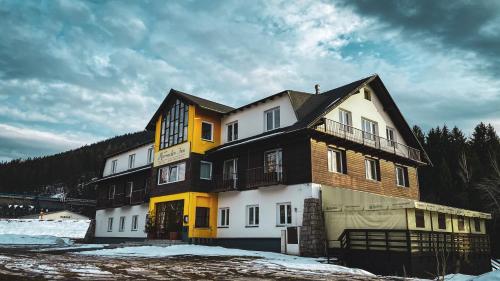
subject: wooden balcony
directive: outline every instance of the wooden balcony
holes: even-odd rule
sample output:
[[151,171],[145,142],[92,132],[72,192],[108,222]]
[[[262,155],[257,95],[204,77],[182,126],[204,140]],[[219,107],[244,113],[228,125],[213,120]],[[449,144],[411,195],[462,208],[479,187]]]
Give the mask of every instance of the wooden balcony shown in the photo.
[[374,149],[391,154],[402,157],[419,162],[423,162],[421,156],[421,151],[418,149],[384,138],[374,134],[368,133],[362,130],[328,119],[324,119],[323,123],[316,125],[314,129],[318,131],[350,142],[359,144],[368,148]]
[[286,170],[283,165],[271,165],[273,166],[262,167],[258,167],[247,169],[241,172],[228,175],[224,175],[220,174],[213,177],[212,182],[215,191],[244,190],[267,186],[285,184],[286,180]]
[[133,191],[131,195],[127,195],[120,193],[115,194],[113,198],[101,198],[97,200],[97,209],[111,208],[122,207],[120,206],[140,204],[148,201],[149,196],[145,189],[139,189]]

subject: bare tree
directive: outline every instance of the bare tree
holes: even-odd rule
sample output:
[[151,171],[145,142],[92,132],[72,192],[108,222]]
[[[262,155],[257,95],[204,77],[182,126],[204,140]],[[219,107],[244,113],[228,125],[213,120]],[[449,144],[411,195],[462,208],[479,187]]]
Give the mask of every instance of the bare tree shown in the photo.
[[491,152],[489,155],[491,165],[493,169],[492,174],[482,179],[474,185],[474,188],[481,192],[480,197],[484,199],[485,207],[488,210],[497,215],[500,215],[500,169],[496,159]]

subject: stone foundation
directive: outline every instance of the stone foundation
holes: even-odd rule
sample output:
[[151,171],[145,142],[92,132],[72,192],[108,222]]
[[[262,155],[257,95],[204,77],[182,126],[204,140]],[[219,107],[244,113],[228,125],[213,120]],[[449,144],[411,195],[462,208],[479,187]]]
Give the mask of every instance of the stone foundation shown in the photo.
[[300,231],[300,252],[301,256],[316,257],[325,256],[326,246],[325,248],[326,239],[326,235],[324,221],[322,211],[321,200],[316,198],[307,198],[304,202],[303,222]]

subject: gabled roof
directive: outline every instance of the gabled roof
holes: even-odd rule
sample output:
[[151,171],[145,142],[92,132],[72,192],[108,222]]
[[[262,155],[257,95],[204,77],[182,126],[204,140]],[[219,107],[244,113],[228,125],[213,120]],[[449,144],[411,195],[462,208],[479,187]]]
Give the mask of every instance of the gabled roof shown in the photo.
[[157,119],[170,99],[175,96],[179,97],[184,100],[191,104],[199,106],[201,108],[218,113],[223,114],[228,112],[234,110],[234,108],[215,102],[195,96],[173,89],[171,89],[151,119],[146,126],[146,130],[153,130]]

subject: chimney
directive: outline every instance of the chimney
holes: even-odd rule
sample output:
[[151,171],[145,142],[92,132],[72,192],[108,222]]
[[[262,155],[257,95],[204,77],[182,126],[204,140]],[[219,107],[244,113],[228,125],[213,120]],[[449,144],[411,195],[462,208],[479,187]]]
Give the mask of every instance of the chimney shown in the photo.
[[320,86],[321,85],[317,84],[314,86],[315,90],[315,94],[320,94]]

